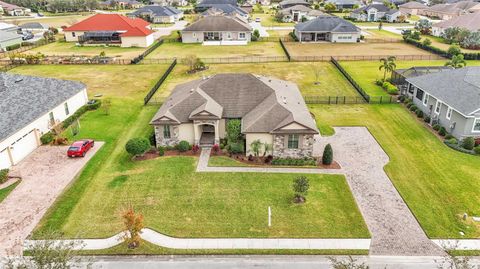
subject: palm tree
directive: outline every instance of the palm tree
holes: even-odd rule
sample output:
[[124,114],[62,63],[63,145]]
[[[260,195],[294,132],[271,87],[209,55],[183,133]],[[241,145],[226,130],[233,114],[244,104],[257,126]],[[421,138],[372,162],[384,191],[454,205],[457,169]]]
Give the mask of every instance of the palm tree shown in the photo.
[[465,67],[467,64],[468,63],[464,60],[464,56],[463,54],[459,54],[457,55],[453,55],[450,61],[449,61],[444,65],[446,66],[450,66],[456,69],[459,68]]
[[396,68],[395,60],[396,60],[395,56],[389,56],[388,58],[384,58],[380,59],[381,64],[382,63],[379,67],[380,72],[383,68],[384,71],[384,75],[383,78],[384,82],[386,78],[386,74],[395,70]]

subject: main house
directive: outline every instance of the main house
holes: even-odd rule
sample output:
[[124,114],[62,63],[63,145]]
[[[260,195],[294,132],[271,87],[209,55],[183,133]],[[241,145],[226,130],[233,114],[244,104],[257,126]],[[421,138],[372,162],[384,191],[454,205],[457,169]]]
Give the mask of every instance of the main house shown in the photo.
[[19,162],[40,145],[40,137],[54,126],[73,114],[81,107],[87,103],[88,99],[85,85],[79,82],[12,74],[8,73],[0,73],[0,109],[1,113],[0,122],[0,169],[11,167]]
[[447,131],[457,138],[472,137],[480,137],[480,67],[467,67],[459,69],[445,69],[441,71],[413,77],[406,78],[407,86],[407,95],[412,98],[415,105],[431,118],[432,124],[439,124],[447,129]]
[[421,13],[421,12],[429,7],[419,2],[413,1],[410,2],[408,2],[399,6],[399,9],[402,14],[411,15],[417,15]]
[[183,43],[202,43],[205,45],[245,45],[251,41],[251,35],[252,29],[250,25],[239,18],[235,16],[223,16],[213,15],[204,17],[183,29],[181,32]]
[[320,16],[315,19],[303,23],[299,23],[295,26],[294,33],[297,38],[300,42],[322,42],[326,41],[344,43],[352,43],[360,41],[361,31],[359,28],[350,22],[335,16]]
[[226,4],[218,4],[208,9],[201,14],[203,16],[216,16],[214,15],[221,16],[227,16],[234,17],[238,16],[245,21],[247,21],[249,17],[249,13],[240,7],[234,5]]
[[149,22],[156,23],[173,23],[183,18],[184,12],[173,7],[165,6],[153,5],[148,6],[144,6],[131,13],[127,15],[130,17],[135,17],[143,19]]
[[401,14],[399,10],[390,8],[384,4],[369,4],[369,5],[359,8],[355,10],[350,13],[350,17],[358,21],[369,21],[371,22],[384,20],[390,22],[396,22]]
[[287,157],[300,158],[312,156],[314,140],[313,136],[319,133],[314,120],[309,112],[297,86],[293,83],[270,77],[259,76],[251,74],[218,74],[211,77],[191,81],[177,86],[149,123],[154,126],[157,146],[169,146],[174,145],[184,140],[192,144],[203,146],[210,146],[219,143],[225,136],[227,122],[232,119],[241,119],[241,132],[245,137],[247,154],[251,154],[250,143],[256,140],[273,145],[272,155],[276,157]]
[[117,45],[123,47],[147,47],[154,43],[154,39],[153,32],[150,28],[150,23],[138,18],[131,18],[118,14],[96,14],[63,30],[67,42],[79,42],[85,44]]
[[291,7],[280,10],[279,13],[282,17],[282,21],[285,22],[301,22],[306,20],[310,20],[320,16],[325,15],[324,13],[318,10],[310,9],[312,8],[302,5],[296,5]]

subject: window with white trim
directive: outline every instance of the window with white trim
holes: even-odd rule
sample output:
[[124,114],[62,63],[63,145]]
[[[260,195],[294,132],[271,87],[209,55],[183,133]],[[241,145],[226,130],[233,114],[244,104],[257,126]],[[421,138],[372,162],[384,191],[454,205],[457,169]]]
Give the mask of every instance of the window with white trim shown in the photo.
[[72,32],[72,37],[76,37],[76,33],[74,32]]
[[423,105],[426,106],[427,106],[428,102],[429,96],[428,94],[425,94],[423,101]]
[[441,108],[441,104],[442,104],[441,102],[437,100],[435,108],[435,114],[440,114]]
[[449,106],[447,110],[446,117],[449,121],[450,120],[452,115],[453,109],[450,107]]
[[480,118],[476,118],[474,122],[472,132],[480,132]]
[[241,39],[245,39],[246,38],[246,34],[244,32],[240,32],[242,33],[239,33],[239,38]]

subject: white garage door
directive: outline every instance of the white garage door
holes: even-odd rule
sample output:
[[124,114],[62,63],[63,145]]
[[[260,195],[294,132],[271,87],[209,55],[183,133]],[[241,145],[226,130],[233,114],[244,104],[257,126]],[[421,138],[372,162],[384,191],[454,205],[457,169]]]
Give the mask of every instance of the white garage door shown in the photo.
[[18,140],[13,144],[12,145],[12,150],[11,150],[14,162],[15,165],[19,162],[29,154],[35,149],[37,148],[37,142],[35,137],[35,133],[32,131],[24,136],[19,140]]
[[9,168],[11,164],[9,159],[7,150],[6,149],[1,152],[0,153],[0,169],[2,169]]

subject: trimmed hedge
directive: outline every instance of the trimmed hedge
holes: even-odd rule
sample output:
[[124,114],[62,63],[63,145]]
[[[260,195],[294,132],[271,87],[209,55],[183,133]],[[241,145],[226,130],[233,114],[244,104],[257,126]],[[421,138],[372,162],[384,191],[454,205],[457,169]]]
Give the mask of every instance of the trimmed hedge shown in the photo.
[[480,146],[476,146],[474,149],[475,154],[480,155]]
[[95,103],[91,104],[88,104],[81,107],[74,113],[69,117],[64,120],[62,124],[63,129],[64,129],[68,128],[71,124],[86,112],[91,110],[95,110],[99,108],[101,105],[101,100],[97,99],[93,99],[95,100]]
[[141,155],[145,153],[151,146],[149,140],[146,138],[132,138],[126,143],[125,148],[128,153],[134,156]]
[[16,44],[8,46],[6,48],[7,51],[11,51],[17,49],[21,47],[21,44]]
[[40,137],[40,140],[43,145],[49,144],[53,141],[55,137],[53,133],[49,132],[48,132],[44,134]]
[[228,145],[228,152],[232,154],[237,154],[244,153],[244,151],[243,140],[242,142],[230,143]]
[[181,152],[185,152],[191,149],[191,145],[186,141],[183,140],[181,141],[176,145],[176,149]]
[[475,141],[473,137],[468,137],[464,139],[463,138],[462,145],[461,145],[464,149],[469,150],[473,150],[473,149],[475,146]]
[[5,183],[7,181],[8,177],[9,169],[1,169],[0,172],[0,184]]
[[301,159],[293,158],[274,158],[271,162],[272,165],[291,166],[316,166],[317,162],[315,159],[311,158],[305,158]]

